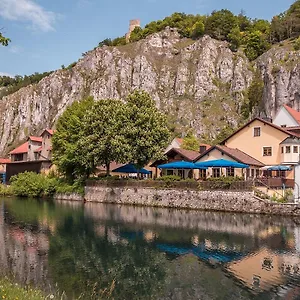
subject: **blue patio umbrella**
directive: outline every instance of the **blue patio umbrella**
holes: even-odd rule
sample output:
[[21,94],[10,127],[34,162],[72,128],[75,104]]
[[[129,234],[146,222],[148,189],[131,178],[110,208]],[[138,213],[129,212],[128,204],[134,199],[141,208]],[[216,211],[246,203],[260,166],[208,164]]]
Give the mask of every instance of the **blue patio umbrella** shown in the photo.
[[219,160],[214,160],[202,162],[195,163],[196,166],[203,167],[222,168],[249,168],[249,165],[223,159],[217,159]]
[[288,171],[292,170],[290,166],[278,165],[276,166],[272,166],[266,169],[269,171]]
[[151,172],[143,168],[139,170],[136,168],[134,164],[130,163],[120,167],[113,170],[112,171],[112,172],[121,173],[130,173],[134,174],[139,172],[140,174],[144,174],[148,175],[152,173]]
[[194,163],[185,161],[175,161],[177,162],[166,163],[168,164],[158,165],[159,170],[160,169],[182,169],[180,170],[187,169],[207,169],[207,167],[203,166],[198,166]]

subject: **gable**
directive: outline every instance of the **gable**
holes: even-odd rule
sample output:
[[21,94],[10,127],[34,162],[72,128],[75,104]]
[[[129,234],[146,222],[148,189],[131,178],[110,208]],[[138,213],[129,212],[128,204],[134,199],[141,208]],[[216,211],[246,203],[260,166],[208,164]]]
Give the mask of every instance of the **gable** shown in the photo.
[[298,123],[286,108],[284,105],[279,111],[273,121],[274,124],[281,127],[284,126],[288,127],[299,126],[299,124]]

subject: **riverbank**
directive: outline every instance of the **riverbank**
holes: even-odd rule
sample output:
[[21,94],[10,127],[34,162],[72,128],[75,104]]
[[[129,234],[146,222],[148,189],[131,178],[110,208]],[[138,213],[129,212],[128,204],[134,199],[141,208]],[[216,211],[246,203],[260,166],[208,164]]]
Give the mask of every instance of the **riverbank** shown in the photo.
[[127,186],[123,187],[114,186],[110,186],[101,182],[86,184],[85,191],[84,201],[89,202],[123,204],[141,206],[158,207],[184,209],[227,212],[262,214],[291,216],[300,216],[300,205],[291,203],[278,203],[268,200],[259,198],[255,196],[253,191],[245,190],[199,190],[191,189],[159,188]]

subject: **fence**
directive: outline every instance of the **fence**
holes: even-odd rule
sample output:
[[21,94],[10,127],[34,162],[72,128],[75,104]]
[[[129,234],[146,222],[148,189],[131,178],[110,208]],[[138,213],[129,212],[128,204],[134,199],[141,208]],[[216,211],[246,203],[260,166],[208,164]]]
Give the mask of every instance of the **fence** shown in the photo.
[[122,187],[145,188],[167,188],[199,190],[224,190],[247,191],[251,191],[253,187],[253,181],[236,181],[232,182],[214,181],[170,181],[148,180],[90,180],[85,184],[89,187]]
[[260,178],[256,180],[255,181],[255,186],[257,187],[261,187],[266,186],[270,188],[294,188],[295,182],[293,179],[279,178]]

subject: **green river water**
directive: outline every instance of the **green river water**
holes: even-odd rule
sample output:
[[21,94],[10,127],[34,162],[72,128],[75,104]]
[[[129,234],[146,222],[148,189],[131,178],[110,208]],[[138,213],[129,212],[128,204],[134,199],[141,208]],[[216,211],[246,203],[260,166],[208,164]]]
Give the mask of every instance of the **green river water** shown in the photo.
[[97,299],[110,297],[110,299],[240,299],[300,299],[300,218],[221,213],[98,204],[94,203],[58,202],[2,198],[0,202],[0,276],[8,276],[17,283],[32,286],[43,290],[46,294],[64,291],[67,299]]

